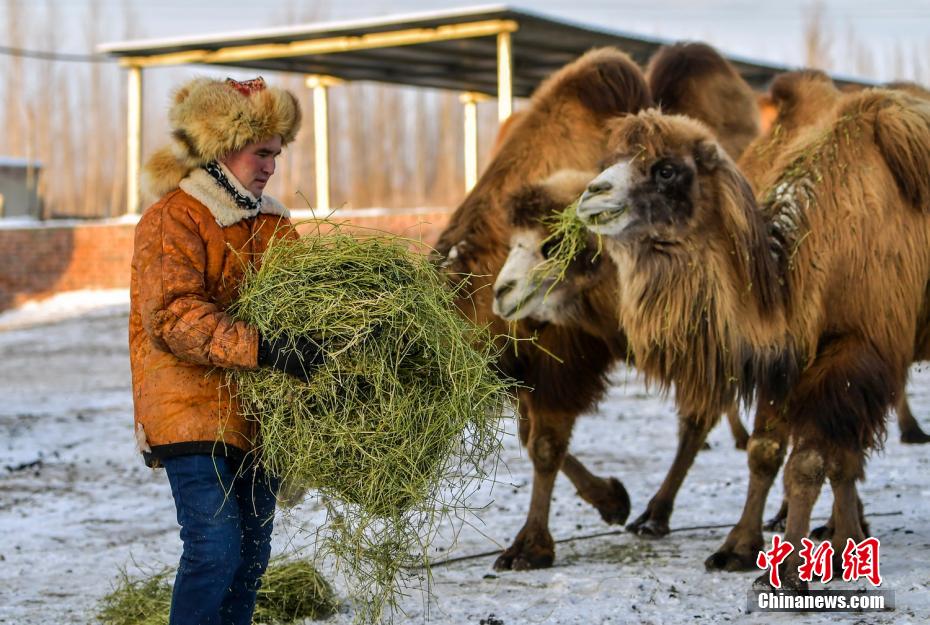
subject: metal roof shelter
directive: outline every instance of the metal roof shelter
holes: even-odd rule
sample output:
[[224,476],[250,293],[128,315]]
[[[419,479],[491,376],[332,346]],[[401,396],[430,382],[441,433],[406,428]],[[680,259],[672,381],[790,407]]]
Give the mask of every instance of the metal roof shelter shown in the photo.
[[[477,145],[476,102],[493,96],[498,98],[498,118],[503,122],[512,112],[512,97],[528,97],[542,79],[595,46],[618,46],[642,65],[665,41],[582,25],[507,6],[482,6],[460,10],[398,15],[373,19],[323,23],[204,36],[143,40],[100,45],[99,51],[118,57],[128,71],[128,210],[139,211],[138,177],[141,161],[142,68],[171,65],[199,64],[308,74],[307,85],[314,90],[314,119],[316,143],[316,203],[319,208],[329,208],[327,89],[341,81],[364,80],[461,91],[465,110],[466,187],[471,188],[477,179]],[[732,57],[728,58],[751,85],[758,88],[767,84],[773,75],[788,68]]]

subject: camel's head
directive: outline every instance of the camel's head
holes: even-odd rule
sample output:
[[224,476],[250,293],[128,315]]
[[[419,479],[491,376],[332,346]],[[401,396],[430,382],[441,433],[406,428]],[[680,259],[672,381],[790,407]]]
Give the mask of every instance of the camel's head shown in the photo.
[[675,249],[698,236],[708,235],[708,224],[720,223],[723,212],[733,212],[732,202],[721,202],[721,193],[731,193],[734,189],[745,197],[733,198],[739,202],[752,202],[751,190],[736,170],[732,162],[704,125],[685,116],[663,115],[654,109],[636,115],[620,118],[613,124],[611,142],[613,163],[592,180],[583,195],[577,211],[579,219],[591,230],[621,243],[644,244],[658,252],[673,254]]
[[557,252],[564,239],[551,231],[548,219],[562,211],[580,195],[596,172],[562,170],[541,183],[526,186],[510,197],[507,203],[511,228],[510,249],[506,262],[499,273],[494,286],[494,313],[508,320],[531,318],[541,321],[560,322],[566,309],[597,270],[601,261],[597,253],[596,244],[584,247],[567,266],[554,261],[553,254]]
[[756,204],[749,184],[703,124],[684,116],[666,116],[653,109],[636,115],[617,119],[612,129],[613,164],[591,181],[578,206],[578,217],[590,230],[605,236],[605,243],[616,261],[621,256],[621,266],[674,280],[666,285],[687,283],[702,274],[704,284],[727,282],[730,292],[756,294],[761,310],[774,306],[779,281],[765,222]]

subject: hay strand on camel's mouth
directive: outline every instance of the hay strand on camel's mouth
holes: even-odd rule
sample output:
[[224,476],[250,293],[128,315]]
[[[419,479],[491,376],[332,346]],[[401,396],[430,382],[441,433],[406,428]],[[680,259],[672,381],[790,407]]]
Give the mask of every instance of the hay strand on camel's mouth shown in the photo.
[[337,229],[332,233],[273,243],[265,254],[258,270],[247,272],[233,315],[257,326],[264,336],[299,335],[319,341],[326,357],[307,384],[270,369],[231,372],[242,412],[260,423],[260,456],[267,469],[291,484],[318,490],[328,510],[328,522],[318,533],[318,549],[333,557],[350,583],[361,620],[377,620],[383,608],[396,606],[400,570],[420,564],[441,517],[466,510],[464,499],[500,448],[500,418],[508,400],[508,384],[495,373],[496,353],[487,334],[464,319],[454,306],[452,292],[427,257],[411,252],[403,239],[385,236],[351,237]]
[[[540,268],[546,275],[554,277],[556,284],[564,280],[571,265],[591,243],[591,234],[577,216],[577,209],[581,199],[580,197],[563,209],[544,216],[541,221],[550,233],[542,242],[542,248],[546,249],[545,260]],[[597,249],[592,258],[596,258],[602,251],[600,236],[596,236]]]
[[[339,602],[331,586],[308,560],[283,558],[273,558],[263,578],[262,586],[258,592],[253,622],[257,624],[280,625],[301,622],[305,619],[324,619],[335,613],[339,606]],[[131,577],[125,570],[121,571],[112,591],[102,599],[97,615],[98,622],[104,625],[168,625],[172,591],[171,583],[175,575],[175,569],[164,569],[144,577]]]

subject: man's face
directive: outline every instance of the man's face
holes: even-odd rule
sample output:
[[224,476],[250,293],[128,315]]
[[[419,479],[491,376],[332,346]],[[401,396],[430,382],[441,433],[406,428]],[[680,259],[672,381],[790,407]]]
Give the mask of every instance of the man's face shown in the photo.
[[220,161],[230,170],[240,183],[256,197],[260,197],[268,181],[275,171],[275,159],[282,151],[282,140],[280,136],[275,136],[264,141],[251,143],[238,151],[231,153]]

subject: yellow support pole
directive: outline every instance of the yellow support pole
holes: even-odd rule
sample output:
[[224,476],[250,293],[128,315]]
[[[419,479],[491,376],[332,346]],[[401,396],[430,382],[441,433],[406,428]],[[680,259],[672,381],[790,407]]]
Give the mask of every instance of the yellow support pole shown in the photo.
[[315,162],[316,193],[315,198],[315,210],[326,211],[330,210],[330,186],[329,163],[328,128],[328,88],[342,81],[338,79],[326,76],[309,76],[305,84],[313,90],[313,99]]
[[477,103],[489,99],[486,95],[474,92],[467,92],[460,95],[460,100],[464,106],[464,155],[465,177],[465,192],[469,191],[475,186],[478,176],[478,137],[477,114]]
[[505,31],[497,35],[498,86],[498,118],[501,123],[512,114],[512,74],[513,70],[511,32]]
[[140,189],[139,185],[141,165],[142,123],[142,68],[138,66],[131,66],[128,73],[127,94],[127,170],[126,174],[127,204],[127,214],[138,214],[140,210]]

